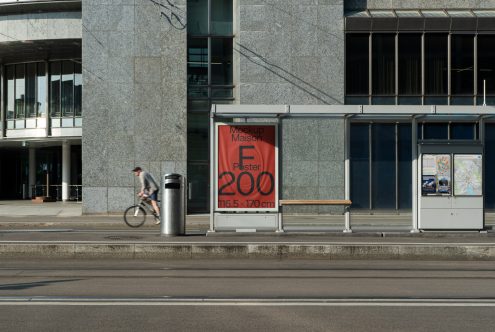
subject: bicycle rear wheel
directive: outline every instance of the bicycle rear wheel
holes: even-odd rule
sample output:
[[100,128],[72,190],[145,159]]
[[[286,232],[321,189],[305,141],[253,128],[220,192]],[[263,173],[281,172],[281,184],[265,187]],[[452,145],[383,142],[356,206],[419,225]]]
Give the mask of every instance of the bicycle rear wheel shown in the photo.
[[130,207],[125,210],[124,215],[124,220],[127,225],[134,228],[139,227],[143,225],[146,219],[146,212],[140,205],[136,205]]

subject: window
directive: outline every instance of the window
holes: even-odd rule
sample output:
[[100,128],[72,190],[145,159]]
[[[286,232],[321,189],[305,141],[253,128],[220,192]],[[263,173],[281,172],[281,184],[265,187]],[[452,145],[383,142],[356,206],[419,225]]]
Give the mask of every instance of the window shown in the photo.
[[26,65],[26,87],[25,91],[26,109],[26,117],[31,118],[37,117],[36,116],[36,76],[36,63],[30,63]]
[[209,139],[209,113],[212,103],[231,103],[233,99],[233,16],[233,2],[229,0],[192,0],[187,2],[188,21],[187,26],[188,40],[187,51],[188,107],[188,183],[189,189],[188,210],[196,212],[209,212]]
[[[484,83],[486,86],[486,96],[495,96],[495,36],[491,35],[478,35],[477,40],[478,67],[477,68],[478,81],[477,88],[478,99],[480,100],[479,104],[483,103]],[[489,104],[494,104],[493,98],[488,98]]]
[[19,65],[15,65],[15,115],[16,119],[20,119],[25,118],[25,67],[24,63]]
[[441,101],[437,96],[447,96],[448,92],[448,36],[445,34],[425,34],[425,95],[437,97],[437,99],[431,99],[432,102]]
[[74,115],[74,110],[73,106],[74,102],[74,63],[71,61],[63,61],[62,64],[61,94],[61,101],[62,117],[70,117]]
[[46,68],[45,63],[38,63],[37,68],[37,84],[36,105],[36,109],[38,113],[38,116],[42,116],[45,114],[46,110],[47,87],[46,80]]
[[373,95],[395,95],[395,34],[372,34],[372,91]]
[[[5,67],[6,98],[5,102],[6,114],[6,120],[17,120],[41,117],[44,112],[44,107],[46,96],[46,84],[44,68],[44,63],[25,63],[9,65]],[[8,129],[12,129],[16,128],[21,129],[25,128],[24,122],[20,121],[16,122],[12,121],[7,124]]]
[[451,103],[454,104],[473,104],[472,96],[474,92],[474,39],[473,35],[451,35],[451,94],[454,96],[458,95],[469,96],[468,98],[452,98]]
[[347,96],[351,96],[360,95],[368,97],[369,93],[369,34],[348,34],[346,37],[346,92]]
[[[433,32],[419,33],[403,31],[398,33],[346,33],[346,43],[345,100],[347,104],[400,105],[479,105],[484,104],[495,105],[495,46],[495,35],[462,33],[457,32],[450,35],[443,32]],[[486,97],[482,96],[486,85]],[[370,37],[372,49],[369,53]]]
[[61,62],[51,62],[50,65],[50,113],[51,117],[60,117],[61,115],[60,102],[61,98],[60,98],[61,76],[60,78],[61,72]]
[[[417,34],[400,34],[398,40],[398,51],[400,55],[398,67],[399,73],[398,77],[399,89],[398,94],[405,96],[416,96],[420,97],[422,93],[421,88],[422,77],[421,76],[421,35]],[[410,98],[410,104],[414,101]]]
[[[70,60],[64,61],[56,61],[50,63],[50,114],[52,118],[72,118],[82,116],[81,106],[82,86],[82,68],[80,63]],[[64,120],[65,126],[73,126],[74,122],[68,120]]]
[[15,83],[14,66],[7,66],[6,69],[7,91],[7,104],[6,108],[7,112],[7,119],[14,119],[14,115],[15,87]]

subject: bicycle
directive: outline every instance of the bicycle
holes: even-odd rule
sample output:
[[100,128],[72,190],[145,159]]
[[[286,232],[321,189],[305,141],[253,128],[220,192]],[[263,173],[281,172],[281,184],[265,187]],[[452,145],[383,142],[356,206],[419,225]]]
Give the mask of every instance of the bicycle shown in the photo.
[[141,198],[139,203],[131,206],[125,210],[124,215],[124,221],[129,227],[136,228],[141,226],[146,222],[147,212],[154,217],[155,222],[159,222],[159,216],[155,212],[151,204],[151,201],[147,198]]

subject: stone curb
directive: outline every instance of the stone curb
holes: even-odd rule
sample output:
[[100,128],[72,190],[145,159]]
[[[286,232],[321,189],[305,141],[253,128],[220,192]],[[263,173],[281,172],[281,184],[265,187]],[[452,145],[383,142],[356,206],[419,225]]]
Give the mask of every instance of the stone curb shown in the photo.
[[463,245],[401,244],[280,244],[275,243],[259,244],[193,244],[175,244],[171,243],[163,244],[129,243],[35,243],[0,243],[0,258],[46,258],[99,259],[105,258],[118,259],[277,259],[281,260],[288,259],[352,260],[383,260],[387,259],[400,260],[444,260],[465,261],[472,260],[495,261],[495,245],[461,244]]

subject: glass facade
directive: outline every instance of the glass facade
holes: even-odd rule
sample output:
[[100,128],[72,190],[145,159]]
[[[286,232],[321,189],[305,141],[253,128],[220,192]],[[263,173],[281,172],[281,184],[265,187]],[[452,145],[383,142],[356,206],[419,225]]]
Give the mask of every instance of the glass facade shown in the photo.
[[495,36],[488,34],[428,32],[422,33],[409,32],[389,33],[346,33],[346,104],[403,105],[477,105],[484,103],[483,94],[486,90],[486,104],[495,106],[495,70],[493,60],[495,53],[494,42]]
[[[73,119],[82,115],[81,101],[82,91],[82,79],[81,64],[70,60],[48,62],[48,79],[47,75],[47,63],[41,62],[14,64],[5,66],[5,102],[7,129],[17,129],[34,128],[26,124],[24,120],[45,117],[47,110],[51,118]],[[44,122],[33,127],[46,128],[46,122]],[[75,126],[74,120],[64,125],[70,127]],[[60,122],[56,127],[62,126]]]
[[188,207],[189,212],[209,212],[209,112],[213,103],[231,103],[233,99],[233,5],[231,0],[193,0],[187,2],[188,19],[187,30],[188,37],[187,56],[188,71],[187,75],[188,85],[188,163],[187,167],[189,192]]

